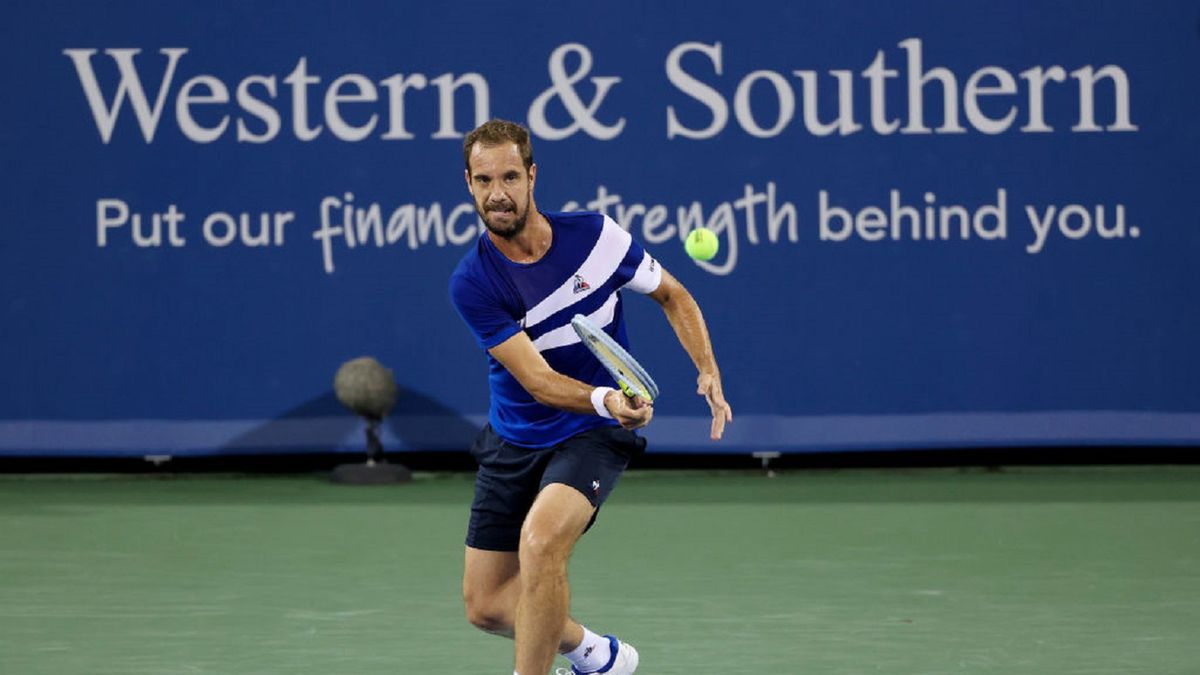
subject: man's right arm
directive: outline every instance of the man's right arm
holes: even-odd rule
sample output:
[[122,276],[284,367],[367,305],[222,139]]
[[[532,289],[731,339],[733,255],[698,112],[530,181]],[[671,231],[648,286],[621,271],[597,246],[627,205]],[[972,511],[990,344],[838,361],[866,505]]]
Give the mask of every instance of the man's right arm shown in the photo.
[[[595,387],[555,371],[533,345],[527,334],[522,331],[488,350],[540,404],[581,414],[596,414],[591,397]],[[628,430],[643,427],[651,421],[654,407],[642,399],[631,400],[619,391],[609,390],[604,399],[604,405],[616,421]]]

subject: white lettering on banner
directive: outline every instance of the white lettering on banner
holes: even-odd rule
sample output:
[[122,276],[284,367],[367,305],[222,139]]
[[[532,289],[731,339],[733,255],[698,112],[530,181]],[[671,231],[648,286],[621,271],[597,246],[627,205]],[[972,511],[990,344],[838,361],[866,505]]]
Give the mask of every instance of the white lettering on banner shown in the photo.
[[1116,204],[1113,213],[1113,221],[1111,227],[1107,222],[1107,213],[1104,205],[1097,205],[1091,210],[1079,204],[1070,204],[1058,209],[1054,206],[1047,206],[1039,212],[1038,208],[1032,205],[1026,205],[1025,211],[1030,224],[1034,231],[1034,241],[1025,247],[1028,253],[1035,254],[1042,251],[1052,227],[1056,224],[1060,233],[1067,239],[1078,240],[1087,237],[1094,228],[1096,235],[1103,239],[1139,238],[1141,233],[1137,226],[1126,226],[1126,210],[1124,204]]
[[[898,76],[898,71],[887,69],[885,65],[885,57],[883,51],[879,49],[874,60],[862,74],[870,82],[870,105],[872,129],[877,133],[883,135],[889,135],[895,132],[900,126],[899,120],[889,120],[886,111],[886,79]],[[852,95],[846,97],[845,101],[840,101],[843,116],[847,116],[853,121]]]
[[141,213],[131,213],[127,203],[119,199],[99,199],[96,205],[96,224],[97,246],[102,248],[108,246],[109,231],[129,225],[130,238],[134,246],[139,248],[162,247],[164,227],[167,235],[166,241],[172,247],[183,247],[187,240],[179,233],[179,226],[185,218],[185,214],[179,211],[175,204],[170,204],[166,212],[153,214],[146,220]]
[[[191,113],[191,105],[196,104],[221,104],[229,102],[229,94],[224,84],[215,77],[203,75],[193,78],[183,85],[176,100],[176,115],[181,131],[191,140],[198,143],[209,143],[216,140],[224,133],[229,121],[228,115],[222,116],[216,127],[204,128],[197,123]],[[192,90],[198,86],[202,86],[208,89],[209,95],[192,95]]]
[[[986,67],[974,73],[967,81],[964,92],[964,110],[972,126],[987,134],[1000,134],[1009,128],[1017,115],[1016,105],[1010,105],[1006,114],[998,119],[987,116],[979,106],[978,97],[986,95],[1008,95],[1016,92],[1016,83],[1011,74],[1001,68],[993,67]],[[997,86],[982,86],[980,82],[989,77],[999,82]]]
[[[1031,68],[1019,74],[1022,78],[1028,80],[1030,88],[1029,97],[1029,122],[1021,130],[1028,133],[1047,133],[1054,130],[1045,123],[1044,116],[1043,91],[1046,81],[1051,80],[1062,83],[1066,80],[1066,70],[1059,66],[1053,66],[1044,70],[1040,67]],[[1127,98],[1124,103],[1128,104]]]
[[[906,52],[905,87],[908,114],[903,121],[889,118],[886,103],[888,79],[900,78],[901,72],[887,68],[885,52],[881,49],[861,75],[866,82],[871,128],[876,134],[966,134],[959,112],[960,101],[971,129],[991,135],[1007,131],[1019,115],[1019,87],[1013,74],[999,66],[985,66],[969,74],[960,93],[959,77],[945,66],[926,67],[922,40],[911,37],[898,44]],[[668,81],[679,91],[702,105],[712,119],[707,126],[698,129],[684,125],[674,104],[667,107],[667,138],[711,139],[723,131],[728,122],[728,103],[717,88],[684,69],[683,58],[691,52],[707,57],[716,76],[723,76],[721,43],[685,42],[673,48],[666,58],[665,70]],[[1116,64],[1096,69],[1089,64],[1069,73],[1077,82],[1077,124],[1071,127],[1071,132],[1138,131],[1138,127],[1130,121],[1130,88],[1127,73]],[[735,118],[741,130],[752,136],[766,138],[781,135],[792,121],[798,95],[789,80],[778,72],[760,69],[748,73],[739,80],[734,93]],[[811,135],[826,136],[836,130],[841,136],[856,133],[865,128],[854,119],[853,80],[849,70],[830,70],[830,74],[837,80],[838,111],[835,123],[823,124],[817,119],[818,87],[816,71],[792,70],[792,74],[801,80],[804,111],[802,126]],[[1028,122],[1019,130],[1024,133],[1054,131],[1045,121],[1044,90],[1047,82],[1066,82],[1065,68],[1035,66],[1017,74],[1028,84],[1024,99]],[[773,87],[775,119],[767,126],[752,106],[750,90],[760,80]],[[1103,127],[1096,123],[1095,91],[1100,80],[1111,81],[1113,122]],[[932,129],[925,122],[927,98],[941,102],[941,125]],[[990,114],[984,111],[983,98],[1007,105]]]
[[1071,129],[1077,132],[1097,132],[1103,130],[1094,121],[1094,91],[1097,81],[1103,77],[1112,81],[1116,103],[1116,121],[1106,129],[1118,131],[1136,131],[1137,127],[1130,123],[1129,106],[1129,86],[1126,72],[1117,66],[1109,65],[1096,71],[1090,66],[1086,66],[1070,73],[1072,77],[1079,80],[1080,100],[1080,122]]
[[847,208],[832,205],[829,193],[822,189],[818,196],[818,218],[819,240],[831,242],[844,242],[856,235],[860,239],[868,242],[909,240],[914,241],[945,241],[953,239],[968,240],[974,237],[984,240],[999,240],[1007,238],[1007,191],[1001,187],[997,192],[996,203],[979,206],[972,214],[966,207],[959,205],[944,205],[935,207],[938,198],[931,191],[924,194],[925,205],[923,209],[903,203],[900,190],[890,190],[890,208],[886,211],[878,206],[866,206],[853,213]]
[[[886,51],[878,49],[857,80],[853,68],[828,70],[836,84],[836,113],[828,123],[819,120],[820,96],[832,93],[816,70],[797,68],[788,74],[761,68],[748,70],[732,87],[733,119],[743,133],[758,138],[777,138],[798,127],[813,136],[847,136],[868,130],[881,136],[1010,132],[1021,118],[1018,133],[1050,133],[1056,130],[1047,121],[1046,100],[1072,106],[1075,117],[1070,133],[1138,132],[1131,118],[1131,86],[1127,72],[1119,65],[1084,65],[1069,72],[1062,65],[1035,65],[1016,73],[996,65],[985,65],[965,74],[927,61],[924,41],[913,36],[896,44],[904,53],[904,72],[888,67]],[[157,50],[166,60],[151,103],[134,59],[142,49],[104,49],[119,75],[114,91],[104,92],[92,61],[98,49],[70,48],[62,51],[72,62],[102,142],[109,143],[127,101],[147,144],[155,140],[167,97],[175,96],[175,118],[181,135],[196,143],[211,143],[223,137],[235,119],[236,141],[261,144],[277,139],[281,126],[276,75],[249,74],[233,86],[210,74],[197,74],[176,87],[176,75],[189,48],[174,47]],[[406,96],[433,86],[437,89],[436,126],[427,137],[438,140],[463,138],[465,125],[475,126],[490,118],[489,82],[481,73],[447,73],[431,78],[421,73],[393,74],[377,81],[361,73],[339,73],[321,93],[322,78],[309,73],[308,57],[301,56],[282,81],[291,91],[285,98],[294,139],[311,142],[326,130],[343,142],[361,142],[374,135],[381,140],[414,140],[418,136],[406,127]],[[551,87],[541,92],[528,107],[528,125],[535,136],[550,140],[566,139],[580,131],[597,140],[610,141],[622,135],[628,118],[618,115],[610,125],[598,120],[599,109],[622,76],[589,76],[593,62],[591,49],[577,42],[556,46],[547,58]],[[666,84],[700,106],[699,114],[689,102],[666,105],[666,139],[711,140],[729,126],[730,106],[719,82],[725,77],[723,44],[688,41],[671,47],[665,59]],[[466,90],[473,100],[473,121],[459,121],[456,102]],[[546,109],[557,100],[572,120],[564,126],[552,125]],[[866,98],[870,126],[856,120],[855,95]],[[310,91],[322,99],[322,120],[310,120]],[[904,99],[903,111],[887,109],[889,86]],[[595,91],[586,103],[575,86],[587,77]],[[938,126],[927,123],[927,104]],[[579,60],[568,74],[569,56]],[[201,107],[207,125],[195,118]],[[1097,90],[1112,94],[1097,101]],[[381,98],[377,85],[388,90]]]
[[107,109],[96,77],[91,65],[91,58],[97,49],[67,49],[63,52],[72,60],[102,140],[106,144],[110,141],[120,109],[127,95],[146,142],[153,141],[164,103],[179,60],[189,50],[181,48],[166,48],[159,51],[168,58],[167,68],[159,85],[153,109],[150,109],[138,74],[132,59],[141,49],[106,49],[105,53],[111,57],[117,65],[121,77],[111,104]]
[[311,236],[321,244],[323,265],[326,274],[331,274],[336,270],[333,258],[334,246],[339,240],[348,249],[371,245],[380,248],[393,245],[405,238],[411,251],[430,242],[430,237],[438,248],[451,244],[459,247],[473,240],[483,232],[485,226],[476,218],[472,226],[460,229],[459,220],[476,212],[470,203],[457,204],[444,219],[441,204],[436,202],[422,208],[412,204],[405,204],[393,209],[385,226],[382,219],[382,206],[375,202],[364,207],[354,206],[354,194],[347,192],[342,197],[326,196],[319,204],[319,227]]
[[609,215],[627,230],[633,229],[641,217],[641,229],[637,238],[651,244],[662,244],[674,239],[681,243],[694,228],[701,227],[712,230],[721,241],[721,261],[694,261],[700,268],[717,275],[727,275],[733,272],[738,263],[740,230],[751,244],[759,245],[758,217],[760,205],[766,217],[767,241],[772,244],[780,242],[784,233],[788,243],[799,242],[797,209],[792,202],[777,202],[775,182],[768,182],[765,192],[759,192],[750,184],[744,185],[742,198],[718,203],[706,215],[703,203],[696,201],[675,207],[676,223],[666,222],[670,212],[666,205],[626,204],[620,195],[611,193],[604,185],[598,185],[595,199],[583,204],[573,201],[563,205],[562,211],[573,211],[581,208]]
[[[696,200],[672,205],[632,202],[600,183],[588,202],[568,201],[561,211],[591,210],[609,216],[646,246],[679,246],[696,227],[711,229],[721,242],[718,258],[692,263],[714,275],[730,275],[738,267],[746,246],[798,245],[801,241],[801,220],[796,204],[780,198],[775,181],[760,187],[744,183],[738,197],[715,203]],[[837,245],[932,242],[1005,242],[1009,233],[1009,190],[1000,186],[991,200],[972,205],[946,202],[932,192],[923,192],[923,200],[890,189],[887,204],[848,205],[822,189],[816,194],[814,219],[806,220],[805,239],[812,243]],[[358,249],[382,249],[406,244],[409,250],[470,246],[486,231],[471,202],[383,205],[377,202],[359,204],[351,191],[337,196],[326,196],[318,204],[318,225],[311,238],[319,243],[325,274],[335,273],[335,256]],[[1142,230],[1128,223],[1126,204],[1022,205],[1032,232],[1032,241],[1023,247],[1028,254],[1041,254],[1055,230],[1066,241],[1137,240]],[[174,203],[161,212],[137,214],[124,199],[106,198],[96,201],[95,218],[96,247],[102,249],[125,240],[135,248],[183,247],[187,242],[181,226],[187,219]],[[229,213],[215,210],[199,221],[204,243],[216,249],[237,245],[248,248],[284,246],[286,225],[296,220],[294,211]]]
[[965,129],[960,125],[957,110],[957,82],[954,74],[947,68],[939,67],[923,70],[922,43],[917,38],[901,41],[900,46],[907,51],[907,76],[908,124],[899,130],[901,134],[924,134],[932,131],[923,124],[924,112],[925,86],[935,79],[940,83],[943,106],[943,125],[937,129],[939,133],[965,133]]
[[[324,115],[332,133],[341,140],[353,142],[360,141],[369,136],[376,124],[379,115],[371,114],[364,124],[356,127],[346,122],[339,109],[340,103],[371,102],[378,100],[377,92],[372,82],[364,76],[356,74],[349,74],[338,78],[330,85],[325,101]],[[348,86],[354,89],[355,93],[342,93]]]
[[[584,204],[570,202],[562,207],[563,212],[585,209],[610,215],[626,230],[640,228],[636,236],[648,244],[682,243],[693,228],[704,227],[713,230],[722,241],[720,260],[695,262],[703,269],[716,275],[728,275],[736,268],[739,258],[739,241],[743,236],[751,244],[797,243],[800,237],[797,208],[792,202],[778,200],[776,183],[770,181],[762,191],[747,183],[740,198],[719,203],[708,209],[699,201],[674,207],[675,222],[668,222],[673,208],[660,204],[626,203],[620,195],[612,193],[603,185],[597,186],[595,198]],[[471,245],[485,230],[471,203],[459,203],[443,218],[444,207],[438,202],[421,205],[409,203],[392,207],[385,221],[386,208],[378,203],[357,205],[352,192],[339,196],[327,196],[319,202],[319,225],[311,236],[320,244],[324,271],[329,275],[335,272],[334,252],[366,247],[378,249],[403,244],[413,251],[429,244],[438,248]]]
[[[381,138],[388,140],[410,140],[416,137],[406,129],[404,111],[404,92],[409,89],[421,90],[425,88],[428,83],[427,78],[420,74],[414,74],[407,77],[399,73],[381,81],[381,85],[388,89],[389,103],[389,129]],[[453,115],[449,115],[452,120]]]
[[[164,212],[150,214],[148,218],[131,210],[125,200],[106,198],[96,202],[96,242],[98,248],[108,248],[110,236],[128,225],[131,244],[137,248],[157,248],[166,245],[176,248],[184,247],[188,243],[179,228],[187,216],[172,202]],[[241,245],[248,247],[283,246],[285,242],[285,226],[296,219],[293,212],[264,212],[254,215],[244,212],[234,215],[217,210],[204,218],[201,229],[205,242],[211,246],[221,248],[240,240]]]
[[[889,190],[890,208],[870,205],[855,210],[834,204],[828,192],[822,189],[818,195],[818,241],[837,243],[852,241],[875,242],[889,241],[932,242],[979,240],[988,241],[1006,240],[1008,236],[1008,190],[997,188],[995,201],[972,208],[957,204],[938,204],[938,197],[932,192],[924,193],[924,207],[906,203],[899,190]],[[1110,211],[1103,203],[1090,207],[1077,204],[1068,204],[1062,207],[1025,205],[1024,210],[1033,233],[1033,241],[1024,247],[1028,254],[1041,254],[1051,233],[1056,230],[1067,240],[1080,240],[1094,236],[1102,240],[1138,239],[1142,233],[1136,225],[1127,225],[1126,205],[1117,203]]]
[[[594,76],[589,79],[597,88],[590,104],[585,106],[574,87],[591,70],[592,58],[591,51],[579,43],[569,43],[560,46],[550,55],[549,72],[553,86],[541,94],[532,102],[528,115],[531,132],[549,140],[559,140],[569,137],[581,128],[591,136],[600,140],[609,140],[619,135],[624,127],[626,119],[620,118],[614,125],[606,126],[596,120],[596,113],[611,87],[621,81],[620,77],[606,77]],[[557,97],[574,121],[566,127],[558,128],[550,125],[545,116],[546,105]],[[568,53],[578,55],[580,62],[574,73],[567,75],[565,65]]]
[[297,139],[304,141],[311,141],[321,134],[322,127],[310,128],[308,124],[308,100],[307,85],[319,83],[320,78],[315,76],[309,76],[307,72],[307,59],[302,57],[298,61],[294,70],[283,81],[292,88],[292,110],[293,132]]
[[274,246],[283,246],[285,242],[284,230],[286,225],[295,219],[294,212],[264,212],[254,215],[244,212],[235,215],[220,211],[215,211],[206,217],[202,225],[202,232],[206,242],[211,246],[219,248],[225,247],[237,241],[247,248]]
[[[163,48],[158,51],[168,59],[151,108],[134,58],[141,49],[107,49],[103,51],[116,65],[120,78],[110,97],[102,89],[91,60],[97,49],[66,49],[62,51],[72,61],[103,144],[109,143],[127,99],[147,144],[154,142],[164,107],[183,56],[189,53],[189,48]],[[345,112],[351,104],[367,109],[381,101],[373,80],[359,73],[349,73],[338,76],[323,93],[323,123],[309,123],[309,91],[321,83],[321,77],[309,74],[307,57],[300,57],[292,71],[281,80],[291,89],[290,110],[293,137],[302,141],[312,141],[321,135],[327,123],[331,134],[344,142],[359,142],[369,137],[376,128],[380,114],[374,109],[365,110],[358,125],[347,121]],[[490,102],[487,80],[477,73],[445,74],[429,80],[424,74],[394,75],[379,81],[389,91],[386,98],[388,130],[378,137],[384,140],[408,140],[415,137],[405,128],[404,91],[424,89],[430,81],[438,88],[437,129],[429,136],[434,139],[457,139],[465,134],[456,127],[456,93],[465,86],[472,91],[474,103],[472,127],[489,119]],[[176,124],[185,138],[197,143],[210,143],[222,138],[230,124],[230,87],[214,75],[200,74],[184,82],[175,94]],[[277,138],[282,120],[274,102],[277,97],[276,75],[251,74],[241,79],[235,88],[237,109],[246,114],[237,116],[236,141],[262,144]],[[198,106],[210,106],[219,113],[214,123],[204,126],[197,121],[192,110]],[[249,129],[248,119],[266,126],[260,134]],[[250,87],[262,87],[266,96],[254,97]]]
[[244,119],[239,118],[237,126],[237,140],[242,142],[261,143],[267,142],[274,138],[279,132],[281,125],[280,117],[277,111],[262,100],[253,97],[249,90],[252,85],[260,85],[264,87],[271,98],[276,98],[276,80],[274,76],[251,75],[243,80],[238,86],[236,94],[238,103],[245,111],[258,118],[265,124],[265,130],[260,135],[251,132]]
[[430,81],[439,88],[439,128],[431,137],[435,139],[461,139],[465,134],[456,129],[454,109],[455,92],[464,85],[469,85],[474,93],[475,113],[473,127],[483,124],[489,117],[489,92],[487,82],[482,76],[476,73],[468,73],[456,78],[448,73]]
[[698,130],[690,129],[679,122],[673,106],[667,106],[667,139],[679,136],[686,138],[701,140],[715,136],[726,126],[728,118],[728,106],[720,92],[688,74],[682,67],[681,62],[683,55],[690,51],[701,52],[712,62],[715,75],[722,76],[721,43],[716,43],[710,46],[695,42],[688,42],[675,47],[667,57],[666,72],[669,81],[681,91],[704,104],[711,112],[712,120],[708,126]]
[[804,123],[809,132],[818,136],[825,136],[836,132],[843,136],[862,130],[862,125],[855,122],[853,118],[853,72],[846,70],[831,70],[830,73],[838,80],[839,112],[836,122],[825,124],[820,122],[817,112],[817,74],[813,71],[796,70],[792,73],[801,79],[803,90]]
[[[735,95],[735,115],[741,127],[751,135],[760,138],[769,138],[779,135],[790,122],[794,115],[795,101],[791,87],[783,76],[773,71],[759,70],[749,74],[740,82]],[[750,91],[757,80],[765,80],[773,86],[778,107],[777,118],[771,127],[765,129],[759,125],[750,106]]]

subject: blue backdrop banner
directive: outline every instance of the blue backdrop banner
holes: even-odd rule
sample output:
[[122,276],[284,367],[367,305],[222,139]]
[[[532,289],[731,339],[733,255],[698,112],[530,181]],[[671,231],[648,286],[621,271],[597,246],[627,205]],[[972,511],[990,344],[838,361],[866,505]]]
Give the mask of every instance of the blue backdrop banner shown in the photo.
[[[664,390],[646,434],[656,452],[737,452],[1061,444],[1200,445],[1200,278],[1194,267],[1200,253],[1200,11],[1195,2],[785,2],[529,3],[506,7],[467,0],[455,3],[355,2],[17,2],[0,10],[3,242],[1,249],[0,454],[196,454],[360,449],[362,427],[332,396],[332,374],[347,359],[369,354],[393,369],[402,392],[383,439],[391,449],[464,449],[487,414],[486,361],[447,300],[447,275],[481,231],[463,179],[462,137],[492,116],[520,121],[533,131],[541,208],[601,210],[615,218],[694,293],[706,314],[735,418],[724,441],[712,443],[693,368],[654,302],[635,296],[625,302],[633,350]],[[722,245],[715,260],[695,263],[683,253],[682,238],[699,225],[713,229]]]

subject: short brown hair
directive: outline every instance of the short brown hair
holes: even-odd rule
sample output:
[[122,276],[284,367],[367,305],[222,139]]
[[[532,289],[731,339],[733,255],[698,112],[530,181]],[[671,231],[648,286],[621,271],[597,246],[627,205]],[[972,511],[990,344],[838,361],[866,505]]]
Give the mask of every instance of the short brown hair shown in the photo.
[[529,133],[527,129],[520,124],[500,119],[492,119],[476,128],[465,137],[463,147],[464,161],[468,174],[470,170],[470,156],[473,146],[478,143],[484,146],[493,146],[502,145],[509,142],[516,144],[524,165],[528,173],[533,163],[533,152]]

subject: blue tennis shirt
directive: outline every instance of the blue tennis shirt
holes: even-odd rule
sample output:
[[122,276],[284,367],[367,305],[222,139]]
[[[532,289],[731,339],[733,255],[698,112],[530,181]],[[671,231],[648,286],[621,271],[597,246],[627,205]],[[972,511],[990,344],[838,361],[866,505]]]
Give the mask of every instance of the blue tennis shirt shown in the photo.
[[[626,288],[646,295],[657,288],[661,280],[661,266],[619,225],[606,215],[591,212],[541,213],[549,222],[553,233],[550,247],[540,260],[527,264],[515,263],[499,252],[485,233],[463,257],[450,278],[449,291],[453,304],[485,352],[524,330],[553,370],[594,386],[616,386],[613,379],[577,336],[569,321],[576,314],[586,315],[625,348],[629,347],[623,319],[620,290]],[[550,446],[587,429],[615,422],[606,418],[569,412],[539,404],[497,360],[488,353],[490,398],[489,420],[494,430],[509,443],[537,448]]]

